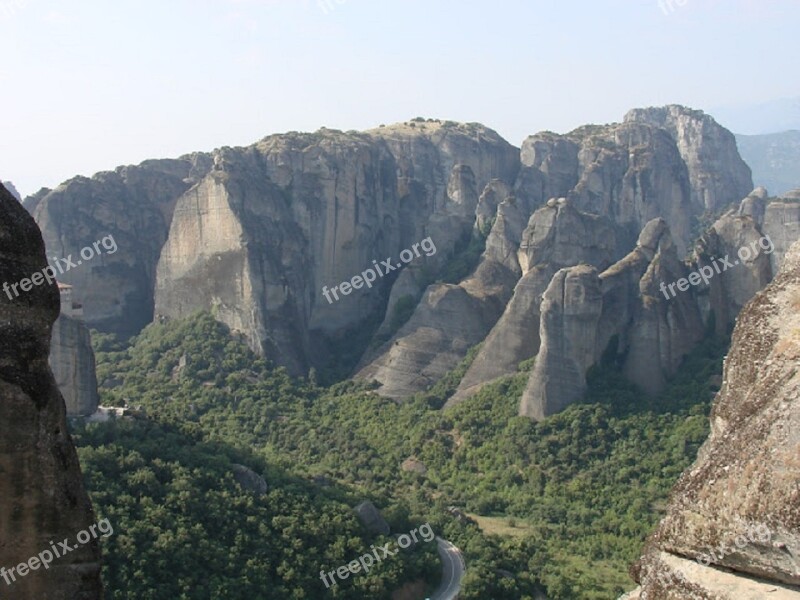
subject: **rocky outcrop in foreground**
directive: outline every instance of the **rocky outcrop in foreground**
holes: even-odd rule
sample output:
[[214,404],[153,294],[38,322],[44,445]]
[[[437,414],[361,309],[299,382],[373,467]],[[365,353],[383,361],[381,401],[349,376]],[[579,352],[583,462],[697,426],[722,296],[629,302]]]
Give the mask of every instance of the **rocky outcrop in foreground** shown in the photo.
[[723,385],[715,401],[711,416],[712,432],[695,463],[677,482],[666,516],[650,540],[632,574],[642,586],[626,598],[648,600],[737,600],[763,598],[786,600],[800,600],[800,376],[797,366],[800,361],[800,243],[795,244],[785,258],[781,274],[743,309],[735,328],[732,346],[725,363]]
[[[93,511],[84,489],[76,452],[66,428],[65,405],[48,365],[51,328],[59,313],[59,294],[55,285],[40,285],[12,300],[0,293],[0,567],[14,568],[49,548],[51,543],[69,538],[74,547],[77,534],[94,523]],[[100,554],[97,542],[93,541],[54,561],[49,569],[37,568],[7,586],[5,580],[0,585],[8,597],[42,600],[93,600],[102,598],[100,575]],[[19,202],[0,185],[0,282],[17,282],[44,268],[47,264],[41,235],[35,223]]]

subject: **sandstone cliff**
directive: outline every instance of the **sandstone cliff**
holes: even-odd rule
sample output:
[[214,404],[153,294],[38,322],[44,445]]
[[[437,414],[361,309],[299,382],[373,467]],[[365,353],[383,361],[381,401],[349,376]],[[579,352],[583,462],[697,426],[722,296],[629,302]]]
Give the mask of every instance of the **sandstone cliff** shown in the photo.
[[139,166],[121,167],[112,172],[99,173],[92,178],[77,177],[52,190],[45,190],[25,200],[25,206],[33,215],[42,232],[49,257],[77,257],[82,249],[109,235],[113,236],[120,250],[112,255],[105,253],[92,259],[80,268],[72,269],[59,276],[60,281],[74,286],[84,307],[86,323],[91,327],[124,334],[136,333],[153,319],[153,291],[157,263],[171,223],[174,206],[180,196],[210,168],[210,157],[199,154],[177,160],[159,160],[147,161]]
[[[787,243],[798,239],[791,217],[794,205],[789,201],[769,199],[764,191],[756,191],[719,219],[696,243],[692,260],[683,263],[664,219],[655,219],[645,226],[632,253],[600,274],[602,315],[594,324],[583,322],[581,335],[571,334],[565,315],[593,314],[594,307],[585,304],[581,295],[557,295],[562,301],[548,303],[550,323],[544,322],[536,295],[523,277],[518,288],[528,303],[515,297],[482,348],[448,405],[462,400],[492,378],[513,372],[513,366],[529,356],[536,356],[530,379],[521,401],[520,413],[540,420],[583,396],[585,372],[600,359],[610,341],[616,338],[616,350],[623,359],[622,368],[628,379],[650,394],[658,393],[683,359],[701,339],[712,321],[720,334],[728,331],[743,306],[773,279],[773,263],[781,264]],[[701,270],[706,268],[711,278],[704,284],[673,295],[666,287]],[[588,346],[582,336],[592,337],[595,345],[593,357],[581,349]],[[716,269],[726,256],[730,266]],[[541,332],[533,336],[532,328],[539,326]],[[767,230],[772,231],[778,243],[774,243]]]
[[523,415],[540,419],[560,411],[570,404],[581,399],[586,388],[585,375],[587,370],[597,360],[598,332],[598,323],[602,313],[602,295],[597,271],[592,267],[582,265],[558,271],[551,281],[543,297],[540,335],[542,342],[528,386],[523,395],[520,411]]
[[[622,123],[583,127],[564,135],[545,132],[529,137],[518,150],[483,125],[416,120],[360,133],[323,129],[313,134],[292,133],[270,136],[247,148],[225,148],[172,161],[153,161],[87,179],[79,178],[28,199],[53,254],[73,253],[103,235],[113,234],[122,251],[99,259],[66,277],[82,295],[87,323],[100,329],[135,332],[156,315],[177,319],[205,309],[246,337],[252,348],[298,375],[329,364],[336,349],[373,323],[383,323],[357,366],[357,376],[378,381],[380,394],[399,399],[427,388],[461,361],[471,345],[487,342],[452,401],[468,397],[487,382],[516,371],[517,364],[539,352],[540,298],[558,269],[591,264],[601,273],[636,249],[640,233],[651,220],[664,220],[679,261],[692,247],[704,215],[740,201],[751,190],[750,173],[738,155],[733,137],[703,112],[672,106],[631,112]],[[662,326],[672,313],[655,314],[638,286],[648,281],[641,272],[624,289],[635,297],[637,323],[616,326],[629,343],[664,352],[651,388],[657,388],[692,334],[675,330],[689,322]],[[332,303],[321,293],[391,256],[394,265],[400,252],[429,236],[438,249]],[[760,258],[756,266],[731,284],[740,291],[728,305],[721,291],[699,300],[704,319],[720,311],[720,322],[729,322],[744,300],[770,279]],[[487,236],[485,252],[471,274],[451,283],[434,283],[471,236]],[[793,208],[766,205],[762,229],[794,218]],[[536,212],[561,197],[568,210]],[[721,224],[721,243],[736,243]]]
[[703,207],[710,212],[718,212],[749,193],[753,187],[751,170],[740,156],[737,148],[735,135],[717,124],[711,116],[676,105],[664,107],[631,110],[625,117],[625,121],[647,123],[665,129],[672,136],[687,167],[692,187],[692,203]]
[[[701,290],[698,295],[699,304],[705,316],[713,312],[718,332],[729,332],[743,306],[760,290],[771,281],[780,268],[786,253],[793,242],[800,238],[800,205],[790,199],[770,198],[766,190],[758,188],[740,202],[738,209],[733,208],[721,216],[700,238],[695,245],[691,269],[695,270],[708,266],[717,270],[707,289]],[[721,260],[727,258],[727,264]]]
[[[662,218],[646,224],[633,251],[603,272],[582,265],[559,271],[549,284],[541,305],[540,333],[541,345],[520,404],[520,415],[542,420],[581,399],[586,389],[586,374],[608,349],[619,354],[626,377],[647,392],[656,394],[678,367],[683,357],[703,338],[704,326],[693,295],[685,294],[668,299],[660,293],[661,284],[674,281],[685,275],[686,268],[679,259],[668,227]],[[608,348],[613,339],[617,346]]]
[[[483,126],[434,123],[403,124],[363,133],[343,133],[326,129],[316,134],[290,134],[270,137],[247,149],[224,149],[214,154],[214,167],[205,179],[179,199],[168,238],[159,263],[155,299],[157,314],[178,318],[200,309],[210,309],[233,329],[245,333],[252,347],[300,375],[323,360],[320,336],[335,337],[362,324],[365,318],[385,310],[385,298],[398,272],[333,303],[326,302],[321,290],[348,280],[389,256],[395,265],[399,252],[430,236],[438,253],[416,260],[434,271],[473,228],[479,191],[497,175],[512,181],[519,163],[515,149]],[[404,279],[416,298],[423,291]]]
[[85,417],[94,414],[99,404],[99,397],[95,367],[95,360],[89,331],[81,321],[61,314],[53,326],[49,362],[58,386],[65,400],[67,417]]
[[643,556],[633,573],[642,586],[628,597],[646,600],[692,599],[739,600],[745,598],[800,599],[800,409],[800,377],[796,369],[800,356],[800,242],[787,255],[780,275],[745,307],[738,319],[730,352],[726,358],[723,385],[715,400],[711,416],[712,432],[696,462],[676,484],[667,514],[648,543]]
[[[0,567],[15,567],[49,548],[51,542],[69,538],[74,546],[76,535],[94,522],[92,509],[84,489],[76,452],[66,428],[65,405],[48,365],[51,328],[59,313],[59,294],[55,285],[41,285],[12,300],[0,293]],[[102,597],[99,548],[96,541],[80,547],[54,562],[47,570],[40,568],[20,577],[8,588],[4,580],[0,585],[11,597],[41,600],[94,600]],[[47,265],[41,234],[20,203],[0,185],[0,282],[18,282]]]
[[[581,264],[593,265],[602,270],[611,265],[618,256],[616,229],[611,220],[575,210],[572,202],[563,198],[550,201],[532,215],[525,230],[503,244],[506,249],[499,256],[512,253],[513,264],[522,275],[503,314],[487,337],[483,346],[463,378],[456,393],[445,406],[451,406],[470,396],[486,383],[504,375],[515,372],[519,363],[535,355],[539,349],[539,323],[541,298],[558,269]],[[487,248],[487,256],[499,246],[494,239],[496,233],[493,229]]]
[[[498,207],[483,259],[485,263],[501,263],[517,280],[512,291],[505,289],[496,298],[511,297],[498,318],[471,312],[465,317],[477,327],[470,338],[447,332],[464,329],[459,319],[446,310],[421,305],[408,323],[383,349],[383,354],[368,356],[357,376],[379,381],[379,393],[394,398],[424,389],[434,381],[428,367],[434,362],[440,365],[433,372],[455,367],[466,351],[456,351],[474,339],[486,341],[448,406],[465,399],[492,380],[515,372],[519,362],[535,356],[539,349],[540,307],[542,295],[558,269],[586,263],[605,269],[636,247],[638,237],[648,222],[661,218],[670,231],[677,261],[690,249],[700,219],[705,213],[741,200],[752,188],[749,169],[739,158],[733,136],[701,112],[675,106],[631,112],[621,124],[583,127],[563,136],[548,132],[529,137],[520,150],[521,165],[512,193],[499,184],[485,190],[477,209],[476,227],[480,229],[492,222],[491,207]],[[656,361],[657,378],[637,377],[651,391],[657,391],[675,367],[675,358],[692,346],[703,327],[686,299],[679,299],[677,311],[688,318],[664,327],[672,315],[657,301],[659,308],[643,302],[635,327],[623,326],[618,333],[632,336],[628,344],[662,352],[663,360]],[[587,224],[563,222],[559,236],[552,236],[544,219],[531,235],[519,233],[520,223],[532,217],[540,207],[560,196]],[[591,219],[606,219],[609,225],[602,233],[587,225]],[[587,252],[596,238],[609,240],[608,247]],[[626,289],[626,293],[641,296],[639,287]],[[630,365],[629,372],[635,376],[640,371]],[[433,337],[419,333],[435,330]],[[442,359],[443,348],[448,348],[447,357]]]

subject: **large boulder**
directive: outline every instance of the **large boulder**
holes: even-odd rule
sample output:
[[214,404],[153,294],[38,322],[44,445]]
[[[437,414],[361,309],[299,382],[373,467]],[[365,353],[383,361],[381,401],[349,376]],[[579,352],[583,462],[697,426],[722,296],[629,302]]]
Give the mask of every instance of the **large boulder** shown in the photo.
[[391,531],[388,523],[381,514],[377,508],[372,502],[367,500],[359,504],[355,509],[358,518],[364,527],[371,533],[377,535],[388,535]]

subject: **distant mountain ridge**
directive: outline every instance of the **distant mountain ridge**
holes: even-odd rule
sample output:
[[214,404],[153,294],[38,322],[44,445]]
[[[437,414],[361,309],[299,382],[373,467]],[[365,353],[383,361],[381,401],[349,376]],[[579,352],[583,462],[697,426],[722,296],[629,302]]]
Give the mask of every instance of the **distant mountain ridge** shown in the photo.
[[800,130],[793,130],[779,133],[760,135],[736,135],[737,144],[742,157],[752,169],[754,184],[765,187],[772,193],[779,196],[794,189],[800,188]]
[[709,111],[720,124],[733,131],[748,135],[760,135],[800,129],[800,97],[790,97],[763,102],[719,107]]

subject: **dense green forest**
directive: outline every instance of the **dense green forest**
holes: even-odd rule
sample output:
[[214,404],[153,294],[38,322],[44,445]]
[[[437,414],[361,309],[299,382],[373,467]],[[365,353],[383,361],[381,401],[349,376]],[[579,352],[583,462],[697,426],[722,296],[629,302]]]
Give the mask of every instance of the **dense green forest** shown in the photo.
[[[388,598],[406,582],[426,580],[430,591],[438,582],[440,567],[434,544],[423,544],[327,591],[318,573],[347,563],[377,542],[357,521],[352,506],[371,498],[398,534],[429,521],[436,533],[462,548],[468,565],[463,599],[533,599],[543,589],[552,600],[611,599],[634,586],[626,572],[662,511],[670,489],[708,434],[707,416],[727,341],[710,337],[687,360],[662,396],[650,400],[622,379],[612,352],[590,374],[590,390],[585,401],[539,424],[517,415],[517,404],[531,364],[521,364],[519,373],[487,387],[473,398],[445,412],[438,409],[455,388],[471,357],[435,387],[401,405],[381,398],[364,382],[344,381],[324,388],[311,380],[295,380],[257,356],[209,315],[199,314],[186,321],[152,325],[127,344],[97,333],[95,339],[103,404],[132,407],[138,416],[103,424],[75,425],[75,434],[90,493],[99,514],[113,522],[116,534],[105,541],[105,579],[112,599]],[[232,474],[232,464],[243,464],[264,476],[270,490],[261,496],[237,487]]]

